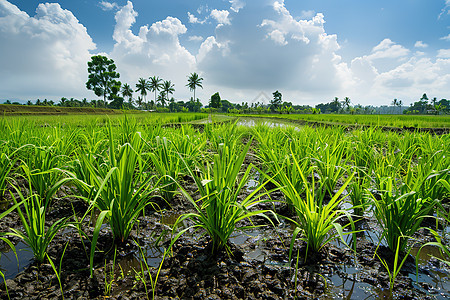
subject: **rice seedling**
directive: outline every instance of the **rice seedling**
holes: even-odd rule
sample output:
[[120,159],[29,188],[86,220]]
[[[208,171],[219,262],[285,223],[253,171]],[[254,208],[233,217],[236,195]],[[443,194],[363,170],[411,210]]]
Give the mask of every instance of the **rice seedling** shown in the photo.
[[220,148],[222,144],[226,145],[230,147],[236,147],[241,136],[238,130],[237,122],[235,122],[231,124],[206,124],[204,130],[205,135],[212,145],[212,149],[216,150],[216,151]]
[[429,214],[436,204],[436,200],[417,198],[414,191],[408,193],[404,185],[399,188],[396,187],[392,178],[384,178],[381,184],[382,188],[379,201],[372,195],[372,201],[374,208],[374,215],[378,224],[382,230],[380,241],[384,240],[389,248],[395,252],[398,246],[400,252],[404,253],[407,248],[408,237],[412,237],[416,231],[420,228],[423,218]]
[[170,202],[173,198],[177,192],[177,188],[178,188],[176,180],[178,179],[182,172],[183,167],[183,163],[180,156],[175,152],[171,148],[171,142],[165,137],[161,138],[157,136],[156,141],[157,146],[152,152],[148,154],[153,166],[159,177],[159,181],[160,185],[159,191],[161,195],[166,201],[170,206]]
[[350,189],[349,198],[352,205],[353,215],[360,219],[364,217],[364,213],[369,206],[370,202],[370,198],[369,194],[367,190],[368,183],[366,179],[360,177],[353,180],[349,185]]
[[[389,295],[392,300],[393,298],[393,291],[395,283],[395,281],[397,277],[408,257],[411,251],[410,247],[406,253],[401,252],[400,246],[401,248],[401,243],[400,239],[405,238],[409,238],[407,237],[398,237],[398,240],[396,244],[396,248],[394,252],[394,260],[393,264],[392,269],[389,267],[389,263],[378,255],[379,254],[375,252],[375,254],[378,258],[388,273],[389,279]],[[400,257],[403,253],[404,254],[404,255],[401,261],[400,262]]]
[[[302,195],[296,185],[297,178],[290,178],[287,173],[281,172],[274,182],[288,199],[291,201],[296,214],[296,219],[291,219],[283,216],[296,226],[292,236],[289,254],[290,259],[296,238],[300,233],[300,239],[306,242],[307,246],[307,253],[317,253],[329,242],[340,237],[345,242],[342,235],[351,234],[354,230],[354,223],[349,213],[338,208],[344,199],[340,196],[353,178],[354,174],[350,175],[339,190],[329,201],[326,205],[324,202],[325,190],[322,182],[316,194],[314,177],[312,177],[312,183],[309,183],[295,155],[292,155],[293,162],[304,186]],[[353,230],[352,232],[343,232],[343,227],[337,222],[344,217],[347,217]]]
[[7,181],[9,174],[11,171],[15,163],[16,162],[11,159],[10,159],[8,155],[4,152],[3,151],[0,155],[0,201],[2,201],[5,193],[6,191],[8,181]]
[[195,224],[179,232],[172,241],[172,244],[183,234],[191,229],[204,229],[212,241],[212,253],[214,254],[223,249],[230,253],[228,241],[232,233],[236,230],[244,230],[256,227],[252,225],[240,227],[236,227],[237,223],[244,219],[249,219],[254,216],[260,216],[265,217],[271,222],[265,214],[268,210],[256,210],[252,211],[248,210],[264,200],[257,196],[259,192],[266,184],[262,184],[247,196],[243,200],[239,201],[238,197],[241,191],[249,179],[252,168],[252,164],[248,166],[243,174],[240,174],[240,170],[251,143],[249,140],[243,151],[239,152],[235,149],[227,145],[219,144],[218,153],[214,155],[213,164],[207,163],[206,167],[198,167],[203,172],[199,175],[190,167],[186,165],[189,173],[194,179],[201,197],[198,201],[193,200],[192,196],[182,189],[182,193],[194,207],[197,212],[184,214],[178,219],[174,226],[174,231],[178,224],[188,219]]
[[22,168],[25,175],[30,182],[32,186],[39,196],[45,203],[46,207],[49,205],[52,197],[64,182],[68,181],[68,179],[61,178],[64,172],[60,169],[62,157],[56,154],[53,148],[49,147],[41,147],[33,146],[27,160],[22,164]]
[[[0,235],[0,240],[4,242],[13,252],[15,256],[17,261],[18,261],[18,259],[16,249],[13,244],[9,239],[5,237],[8,234],[1,232]],[[16,209],[23,204],[23,201],[19,201],[21,202],[16,203],[12,206],[0,214],[0,220]],[[5,289],[8,299],[10,299],[10,297],[4,273],[0,270],[0,276],[5,284]]]
[[155,299],[156,295],[156,287],[161,270],[166,257],[169,251],[164,251],[162,259],[157,270],[154,279],[153,277],[142,247],[139,246],[141,258],[139,262],[140,264],[140,271],[134,269],[135,275],[135,279],[143,283],[146,293],[148,299],[150,299],[148,290],[146,273],[150,280],[150,286],[152,290],[152,299]]
[[53,270],[54,271],[58,281],[61,293],[61,296],[63,300],[64,300],[64,293],[62,284],[61,279],[61,273],[62,261],[66,251],[69,243],[67,242],[62,253],[59,263],[59,268],[57,269],[52,259],[49,257],[47,253],[45,254]]
[[[135,133],[131,142],[120,146],[117,154],[113,141],[112,127],[110,125],[109,130],[109,149],[107,161],[98,168],[88,160],[85,161],[88,169],[91,174],[92,184],[84,183],[84,188],[89,190],[91,201],[91,208],[94,207],[100,211],[94,230],[92,241],[90,260],[91,264],[91,275],[93,268],[93,259],[99,232],[104,220],[108,220],[114,239],[116,243],[122,244],[127,240],[138,217],[150,202],[151,197],[156,190],[151,183],[154,176],[148,176],[143,182],[135,182],[136,169],[142,161],[140,152],[142,144],[142,139],[139,133]],[[156,182],[157,187],[160,182]]]
[[[15,236],[21,239],[30,247],[33,252],[34,257],[37,263],[41,264],[44,260],[46,256],[48,247],[58,232],[63,229],[69,227],[73,227],[73,225],[68,222],[68,218],[62,218],[56,221],[50,227],[46,222],[46,214],[47,212],[44,199],[40,198],[40,196],[31,192],[31,183],[28,190],[32,194],[25,198],[20,189],[15,186],[13,187],[18,195],[20,201],[17,200],[12,192],[11,195],[23,226],[23,232],[19,230],[11,228],[8,235]],[[24,211],[23,212],[21,207],[17,204],[22,203]]]
[[344,157],[345,149],[346,145],[342,141],[341,143],[335,144],[325,145],[324,148],[315,155],[314,160],[316,163],[318,172],[320,176],[321,185],[324,187],[330,196],[333,195],[339,181],[344,175],[346,173],[346,169],[342,166],[346,164],[347,158]]
[[[192,131],[190,134],[183,125],[180,133],[173,135],[172,142],[173,147],[175,152],[182,156],[182,157],[188,166],[193,166],[196,162],[201,161],[204,157],[205,146],[207,142],[204,135],[198,136],[194,136]],[[183,163],[183,172],[187,172],[185,169]]]

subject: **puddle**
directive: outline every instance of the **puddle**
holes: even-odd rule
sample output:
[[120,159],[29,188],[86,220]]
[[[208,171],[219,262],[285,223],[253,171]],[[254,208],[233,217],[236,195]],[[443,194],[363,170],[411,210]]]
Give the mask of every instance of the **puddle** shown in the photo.
[[[411,251],[412,256],[418,259],[419,263],[419,275],[417,279],[416,275],[417,274],[410,274],[409,276],[413,281],[418,289],[421,289],[425,284],[429,290],[431,286],[433,292],[435,292],[444,297],[445,295],[445,299],[450,298],[450,279],[447,267],[444,263],[439,263],[434,259],[431,258],[446,259],[448,262],[448,257],[445,257],[441,252],[437,246],[428,245],[423,247],[419,254],[420,247],[413,247]],[[418,280],[419,284],[415,283]]]
[[[117,271],[123,272],[125,274],[134,274],[134,270],[139,271],[141,270],[141,262],[143,262],[142,254],[145,256],[145,260],[150,268],[158,268],[162,260],[164,253],[164,247],[146,247],[142,252],[138,252],[129,254],[121,258],[118,263],[118,267]],[[143,263],[144,271],[146,268],[145,263]]]
[[[15,255],[13,251],[8,247],[5,249],[1,249],[0,268],[4,275],[6,279],[10,279],[14,278],[17,274],[21,272],[32,263],[33,259],[33,253],[30,247],[22,242],[20,242],[15,246],[18,260],[18,262]],[[0,277],[0,282],[3,282],[3,278]]]
[[[360,282],[358,278],[358,272],[356,268],[345,268],[345,266],[343,271],[348,275],[346,277],[335,274],[330,277],[327,277],[328,284],[332,283],[329,287],[328,296],[332,299],[370,299],[372,293],[372,287],[369,283]],[[371,299],[376,299],[374,297]]]
[[241,126],[252,127],[259,125],[267,126],[272,128],[277,127],[292,127],[296,129],[296,130],[300,130],[300,127],[297,125],[288,121],[278,120],[280,121],[269,118],[252,118],[240,117],[237,122],[237,125]]
[[161,217],[160,223],[166,225],[170,226],[171,227],[175,224],[177,220],[182,214],[180,213],[169,213],[167,214],[163,214]]

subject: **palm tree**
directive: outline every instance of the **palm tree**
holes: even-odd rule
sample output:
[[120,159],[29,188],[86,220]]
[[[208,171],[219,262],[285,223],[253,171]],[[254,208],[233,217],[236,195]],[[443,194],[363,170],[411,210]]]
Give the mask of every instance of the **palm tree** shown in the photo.
[[136,101],[138,105],[138,106],[140,109],[143,101],[143,98],[140,96],[138,96],[137,101]]
[[196,100],[195,95],[195,91],[197,87],[203,88],[202,84],[203,78],[198,76],[198,74],[194,72],[195,73],[191,73],[189,77],[188,75],[188,84],[185,86],[189,87],[190,90],[193,91],[194,95],[194,101]]
[[[173,85],[170,80],[168,81],[164,81],[163,86],[162,84],[162,89],[164,92],[166,97],[169,98],[169,95],[174,93],[173,92],[175,91],[174,87],[174,83]],[[163,97],[161,103],[164,108],[165,102],[165,101]]]
[[132,104],[132,97],[133,91],[130,86],[126,83],[125,83],[122,88],[122,94],[124,98],[127,97],[129,98],[129,102],[131,106]]
[[144,100],[144,104],[145,102],[145,98],[147,94],[147,90],[148,91],[151,89],[150,84],[147,80],[143,78],[139,78],[138,82],[136,85],[136,92],[138,92],[139,91],[141,95]]
[[162,90],[157,97],[157,102],[160,102],[162,106],[164,106],[165,100],[166,95],[164,90]]
[[347,108],[347,110],[349,110],[351,101],[349,97],[345,97],[343,102],[344,106],[348,107]]
[[155,93],[155,104],[157,100],[157,93],[162,87],[162,79],[156,76],[154,76],[149,78],[150,82],[150,90]]

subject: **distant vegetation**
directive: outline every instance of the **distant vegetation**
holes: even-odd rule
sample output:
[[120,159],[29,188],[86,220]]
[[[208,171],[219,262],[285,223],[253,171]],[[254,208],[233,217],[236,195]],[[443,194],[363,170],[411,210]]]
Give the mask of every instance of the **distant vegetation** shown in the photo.
[[[430,99],[425,92],[420,99],[409,106],[404,106],[402,100],[396,98],[388,105],[377,107],[370,105],[352,104],[350,97],[345,97],[341,101],[337,96],[329,102],[317,104],[313,107],[309,105],[293,105],[292,102],[282,100],[282,93],[278,91],[273,92],[273,99],[256,99],[251,102],[245,101],[238,103],[233,103],[220,97],[219,92],[214,93],[209,100],[209,105],[204,107],[196,95],[196,88],[203,88],[203,78],[196,73],[191,73],[188,77],[186,86],[193,92],[193,96],[188,101],[178,100],[171,96],[175,91],[175,85],[169,80],[164,80],[155,75],[147,79],[141,77],[135,85],[135,91],[128,82],[123,84],[119,81],[120,75],[117,71],[113,60],[101,55],[91,56],[88,66],[89,77],[85,88],[92,90],[96,96],[104,98],[99,100],[78,99],[62,97],[58,103],[46,99],[42,100],[38,99],[33,103],[30,99],[26,104],[32,106],[86,107],[103,108],[148,110],[162,112],[217,112],[239,114],[257,113],[298,114],[348,114],[352,115],[369,114],[390,114],[441,115],[450,113],[450,101],[446,99],[439,100],[435,97]],[[22,103],[6,100],[4,104],[20,105]],[[154,93],[154,97],[148,101],[147,96],[149,92]],[[133,93],[138,93],[137,97],[133,97]]]

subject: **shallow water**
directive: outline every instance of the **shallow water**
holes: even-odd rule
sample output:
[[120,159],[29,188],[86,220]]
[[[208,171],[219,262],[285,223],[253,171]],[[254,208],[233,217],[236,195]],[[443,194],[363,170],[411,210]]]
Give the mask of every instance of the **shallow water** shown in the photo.
[[[31,264],[33,260],[33,253],[30,247],[23,242],[19,242],[15,247],[17,256],[17,260],[15,253],[8,247],[5,249],[1,249],[0,264],[0,268],[4,275],[6,279],[10,279],[14,278],[17,274],[21,272]],[[0,282],[3,282],[3,278],[0,277]]]
[[280,119],[281,120],[277,120],[270,118],[258,118],[244,117],[240,117],[237,122],[237,125],[241,126],[252,127],[257,126],[255,125],[262,124],[271,127],[271,128],[276,127],[293,127],[297,129],[298,131],[302,127],[298,125],[288,121]]

